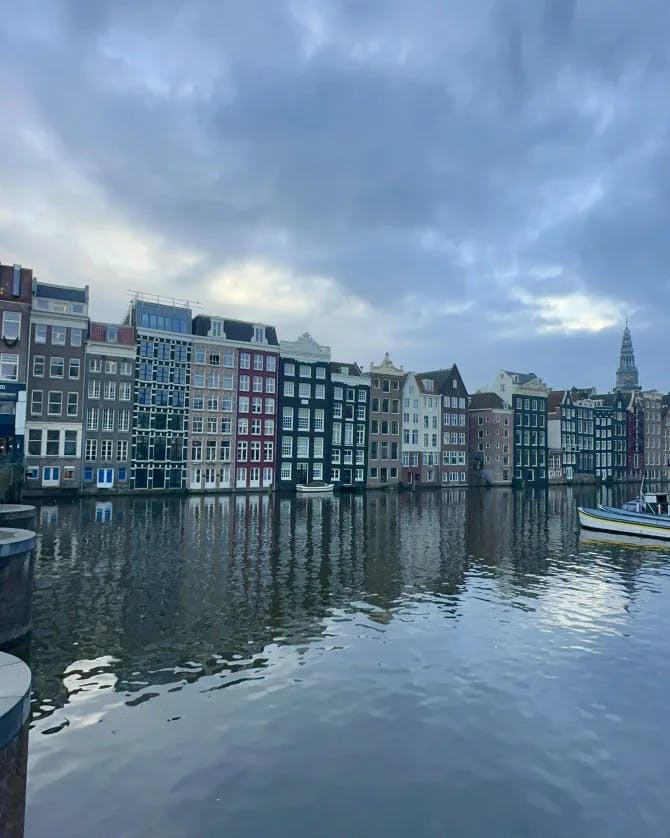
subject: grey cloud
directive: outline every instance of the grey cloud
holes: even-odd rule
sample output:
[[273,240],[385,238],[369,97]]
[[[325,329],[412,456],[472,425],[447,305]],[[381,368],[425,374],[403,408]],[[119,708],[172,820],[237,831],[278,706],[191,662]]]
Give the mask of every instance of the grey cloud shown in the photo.
[[[429,327],[407,327],[413,342],[404,363],[430,366],[465,354],[473,386],[489,381],[498,362],[520,367],[529,355],[538,372],[566,386],[565,364],[590,371],[598,384],[609,386],[619,334],[537,337],[530,312],[519,308],[518,337],[501,339],[488,315],[514,310],[508,287],[496,277],[509,273],[516,286],[556,293],[575,290],[627,301],[645,313],[645,340],[660,340],[664,326],[654,306],[668,296],[665,266],[670,262],[668,137],[670,72],[667,53],[670,7],[660,0],[614,5],[590,0],[466,2],[307,3],[203,2],[54,3],[42,18],[37,4],[0,15],[7,47],[0,56],[0,71],[17,96],[26,97],[80,168],[95,180],[130,222],[202,254],[201,269],[251,258],[272,259],[301,272],[327,274],[386,310],[409,288],[436,302],[473,299],[473,309],[458,317],[437,314]],[[648,368],[658,387],[667,387],[667,375],[652,350]],[[561,281],[537,280],[537,265],[559,266]],[[599,195],[581,207],[583,196],[597,187]],[[441,240],[441,246],[426,246],[426,236]]]

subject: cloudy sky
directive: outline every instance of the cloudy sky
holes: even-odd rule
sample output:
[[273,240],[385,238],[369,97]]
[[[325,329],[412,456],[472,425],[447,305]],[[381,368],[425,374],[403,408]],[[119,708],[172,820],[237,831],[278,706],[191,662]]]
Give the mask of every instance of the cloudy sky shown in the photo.
[[535,370],[552,386],[612,386],[625,314],[629,314],[643,385],[669,390],[668,332],[670,241],[670,4],[665,0],[368,0],[141,0],[0,3],[2,117],[0,137],[0,262],[29,265],[42,280],[91,286],[92,316],[113,320],[122,317],[132,288],[199,301],[203,311],[275,323],[286,339],[308,330],[340,358],[367,364],[389,350],[395,362],[416,370],[458,362],[471,391],[489,383],[499,367]]

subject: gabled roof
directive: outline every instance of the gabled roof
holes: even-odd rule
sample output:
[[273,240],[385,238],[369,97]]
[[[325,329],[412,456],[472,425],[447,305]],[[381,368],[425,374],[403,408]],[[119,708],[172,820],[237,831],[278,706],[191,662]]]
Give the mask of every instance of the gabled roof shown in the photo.
[[552,390],[549,394],[547,401],[547,412],[553,412],[563,403],[567,390]]
[[504,409],[504,403],[502,399],[497,393],[489,392],[484,392],[482,393],[475,393],[470,398],[470,410],[495,409]]
[[431,378],[435,383],[437,392],[444,394],[452,392],[452,388],[448,386],[456,377],[466,394],[467,390],[456,364],[455,363],[450,367],[432,371],[420,372],[415,373],[417,378]]

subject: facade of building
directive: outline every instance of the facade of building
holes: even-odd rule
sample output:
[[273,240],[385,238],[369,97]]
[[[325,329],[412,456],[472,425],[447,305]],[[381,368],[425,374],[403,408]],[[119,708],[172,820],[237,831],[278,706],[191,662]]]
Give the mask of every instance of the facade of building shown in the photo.
[[188,488],[192,491],[223,491],[233,489],[269,489],[274,485],[277,423],[278,344],[274,328],[263,324],[199,315],[193,319],[193,341],[191,362],[190,411],[188,447]]
[[522,373],[500,370],[492,388],[514,412],[514,465],[513,486],[547,486],[548,480],[547,399],[550,391],[538,376],[533,373]]
[[641,480],[645,472],[645,440],[644,433],[645,427],[643,401],[638,391],[634,391],[628,395],[626,426],[626,447],[627,469],[627,480]]
[[[332,421],[342,421],[345,415],[338,415],[336,420],[333,414],[330,356],[330,347],[319,345],[308,333],[304,333],[296,341],[280,341],[279,403],[281,422],[278,485],[280,489],[293,490],[299,485],[331,482],[332,440]],[[340,402],[337,411],[344,407],[344,414],[349,412]],[[348,454],[353,457],[352,448],[347,448]],[[350,459],[348,467],[354,463]],[[345,429],[353,427],[350,423]]]
[[28,380],[26,432],[27,438],[25,492],[32,493],[79,492],[82,474],[83,411],[85,343],[88,323],[88,289],[34,282],[32,307],[30,319],[30,351]]
[[395,367],[387,353],[379,365],[370,364],[369,374],[371,382],[370,391],[370,413],[368,467],[368,488],[383,488],[399,485],[401,478],[401,409],[402,391],[406,374],[402,368]]
[[278,405],[279,345],[274,327],[265,324],[227,319],[224,322],[226,339],[234,343],[239,350],[238,359],[236,435],[234,459],[234,487],[239,490],[270,489],[275,483]]
[[651,481],[665,479],[665,458],[663,453],[661,411],[662,394],[655,390],[649,390],[640,392],[644,417],[644,436],[645,478]]
[[24,440],[26,416],[26,394],[29,350],[30,318],[33,279],[32,270],[16,265],[0,265],[0,457],[8,456],[22,458],[24,454]]
[[326,447],[331,446],[331,482],[337,487],[344,489],[365,489],[368,464],[368,427],[370,404],[370,379],[363,375],[357,364],[330,363],[332,396],[331,401],[332,419],[326,418]]
[[130,311],[124,325],[135,327],[136,341],[135,381],[133,405],[133,428],[131,458],[131,489],[141,491],[182,491],[186,489],[187,438],[191,343],[191,312],[189,308],[171,303],[162,303],[159,298],[137,298],[132,301]]
[[416,487],[423,486],[434,486],[440,484],[441,432],[441,397],[432,378],[425,378],[415,373],[408,373],[403,386],[403,397],[401,461],[402,465],[401,478],[403,484]]
[[664,475],[663,480],[670,481],[670,393],[663,396],[661,403],[661,419],[662,441],[662,448]]
[[434,390],[441,400],[440,481],[442,485],[467,484],[469,470],[468,461],[469,435],[468,410],[469,396],[457,365],[453,363],[451,367],[419,374],[422,379],[431,379],[434,383]]
[[475,393],[470,397],[469,410],[469,443],[471,468],[480,475],[488,485],[510,485],[512,478],[513,448],[513,412],[504,406],[503,400],[496,393]]
[[614,391],[619,391],[625,393],[631,393],[641,389],[639,383],[639,376],[635,361],[632,339],[630,331],[626,322],[621,345],[619,366],[617,370]]
[[85,351],[84,426],[84,457],[82,487],[83,492],[100,490],[124,492],[130,491],[130,472],[132,440],[136,345],[133,327],[90,321]]

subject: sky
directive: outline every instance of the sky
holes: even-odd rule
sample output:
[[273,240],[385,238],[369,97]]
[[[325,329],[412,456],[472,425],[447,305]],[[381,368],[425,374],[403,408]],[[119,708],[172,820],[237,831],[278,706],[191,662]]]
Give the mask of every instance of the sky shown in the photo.
[[115,322],[123,316],[132,290],[192,300],[194,311],[275,324],[282,340],[307,332],[332,348],[333,358],[367,365],[389,352],[395,364],[418,370],[458,364],[470,391],[490,385],[499,367],[537,373],[551,386],[613,386],[625,316],[629,317],[642,386],[670,390],[667,358],[670,245],[670,4],[665,0],[330,0],[114,0],[26,0],[0,4],[2,127],[0,134],[0,261],[32,267],[42,281],[90,286],[91,316]]

